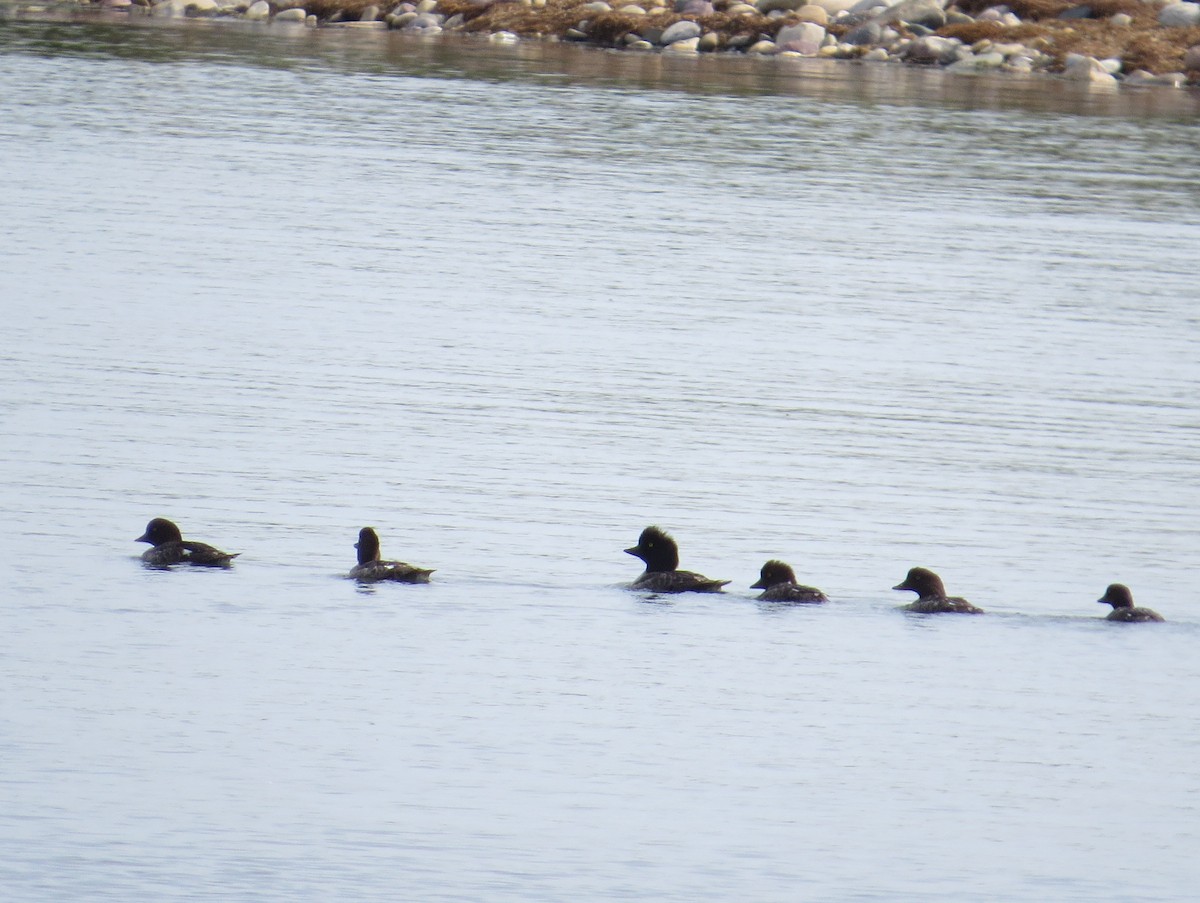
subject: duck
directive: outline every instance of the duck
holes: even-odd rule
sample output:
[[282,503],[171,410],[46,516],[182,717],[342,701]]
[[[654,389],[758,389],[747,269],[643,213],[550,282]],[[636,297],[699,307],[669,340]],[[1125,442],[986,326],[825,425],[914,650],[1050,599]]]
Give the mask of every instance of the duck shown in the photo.
[[937,574],[927,568],[915,567],[909,570],[904,581],[892,588],[901,591],[914,591],[919,595],[917,600],[903,607],[903,610],[918,613],[962,613],[979,614],[985,612],[961,597],[951,597],[947,596],[942,580]]
[[644,529],[640,535],[637,545],[623,551],[642,560],[647,568],[628,588],[632,590],[659,593],[682,593],[687,592],[720,593],[730,580],[713,580],[697,573],[678,569],[679,555],[677,542],[667,533],[654,525]]
[[1134,606],[1132,593],[1126,585],[1113,583],[1107,587],[1104,596],[1097,600],[1098,603],[1111,605],[1113,609],[1104,620],[1120,622],[1162,622],[1166,620],[1159,614],[1148,608]]
[[242,553],[227,553],[205,543],[183,540],[179,527],[167,518],[156,517],[150,520],[143,535],[134,541],[149,543],[153,546],[141,555],[142,561],[149,566],[163,568],[178,564],[187,564],[212,567],[230,568],[232,560]]
[[401,561],[380,559],[380,543],[376,531],[370,527],[363,527],[359,532],[358,542],[354,544],[357,551],[358,563],[348,573],[347,577],[366,583],[385,581],[391,581],[407,583],[429,583],[433,569],[422,569]]
[[749,588],[765,590],[756,598],[762,601],[819,604],[828,602],[827,596],[817,588],[798,584],[793,568],[785,562],[773,559],[766,562],[760,570],[760,579]]

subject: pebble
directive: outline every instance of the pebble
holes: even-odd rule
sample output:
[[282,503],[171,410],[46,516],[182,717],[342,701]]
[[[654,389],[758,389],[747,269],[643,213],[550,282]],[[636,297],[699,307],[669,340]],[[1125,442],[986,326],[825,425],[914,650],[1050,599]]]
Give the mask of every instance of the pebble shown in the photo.
[[819,51],[826,36],[826,31],[822,26],[809,22],[802,22],[795,25],[786,26],[780,29],[775,38],[776,45],[782,51],[793,51],[805,56],[815,56]]
[[721,37],[719,33],[714,31],[707,31],[700,38],[698,46],[698,50],[702,52],[711,52],[719,49],[721,42]]
[[675,41],[664,47],[663,53],[676,54],[693,54],[698,53],[699,36],[692,37]]
[[1104,67],[1100,62],[1094,58],[1075,54],[1068,54],[1062,76],[1070,80],[1088,82],[1095,84],[1115,84],[1116,80]]
[[631,4],[619,8],[618,12],[625,15],[642,16],[646,15],[646,11],[640,6]]
[[1159,24],[1165,27],[1189,27],[1200,23],[1200,3],[1188,2],[1181,2],[1165,6],[1160,12],[1158,18]]
[[654,50],[654,45],[647,41],[638,39],[627,45],[627,49],[639,51],[650,51]]
[[282,10],[276,14],[274,21],[282,23],[290,22],[299,23],[304,23],[308,17],[304,8],[294,7],[288,9]]
[[889,23],[894,22],[902,22],[909,25],[916,25],[935,30],[942,27],[946,24],[946,18],[941,0],[903,0],[890,8],[881,16],[881,21]]
[[519,43],[520,37],[512,32],[503,30],[489,35],[489,41],[494,43],[509,44]]
[[756,42],[749,46],[746,52],[762,55],[769,55],[773,54],[778,50],[773,41],[763,39]]
[[1127,27],[1132,24],[1133,18],[1129,14],[1123,13],[1118,13],[1113,15],[1109,18],[1109,22],[1116,27]]
[[917,62],[938,63],[945,63],[954,60],[956,56],[956,51],[961,45],[957,40],[938,36],[926,36],[913,41],[908,47],[905,53],[906,58]]
[[681,20],[667,27],[660,36],[659,41],[662,45],[669,46],[679,42],[698,39],[701,33],[701,27],[698,23],[688,20]]
[[255,0],[247,9],[244,15],[245,19],[254,21],[268,19],[270,15],[270,8],[266,0]]
[[810,3],[800,7],[796,11],[797,18],[803,22],[808,22],[823,26],[827,24],[829,20],[829,12],[820,6],[815,4]]
[[875,22],[867,22],[848,31],[843,37],[843,42],[854,45],[862,46],[879,44],[881,40],[883,31],[882,26]]
[[890,59],[890,55],[886,49],[881,47],[876,47],[864,54],[861,59],[868,61],[873,61],[886,62]]

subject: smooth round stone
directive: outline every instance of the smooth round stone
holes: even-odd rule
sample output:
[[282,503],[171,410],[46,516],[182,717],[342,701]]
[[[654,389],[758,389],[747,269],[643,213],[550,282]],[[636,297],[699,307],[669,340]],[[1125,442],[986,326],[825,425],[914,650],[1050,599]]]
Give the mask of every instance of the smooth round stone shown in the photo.
[[716,32],[710,31],[705,33],[699,38],[698,50],[702,52],[711,52],[719,49],[721,42],[721,36]]
[[379,7],[375,5],[370,5],[365,7],[359,17],[359,21],[368,22],[379,20],[380,12]]
[[1160,12],[1158,18],[1159,24],[1165,27],[1189,27],[1200,23],[1200,3],[1186,2],[1180,2],[1164,7]]
[[862,60],[874,62],[887,62],[890,58],[888,51],[881,47],[877,47],[860,56]]
[[940,0],[904,0],[889,8],[885,17],[886,22],[902,22],[911,26],[918,25],[933,30],[940,28],[946,24],[946,18]]
[[708,0],[680,0],[676,5],[676,11],[682,14],[701,16],[711,15],[714,11],[713,4]]
[[611,11],[612,7],[608,3],[603,0],[595,0],[595,2],[589,2],[576,8],[582,11],[591,14]]
[[875,22],[867,22],[852,29],[845,34],[842,39],[844,43],[859,46],[874,45],[880,43],[883,31],[882,26]]
[[1081,56],[1077,54],[1070,54],[1067,58],[1063,76],[1069,80],[1085,82],[1096,84],[1115,84],[1116,80],[1103,66],[1099,61],[1091,57]]
[[955,8],[945,11],[946,21],[947,25],[972,24],[976,21],[973,17]]
[[266,0],[256,0],[247,8],[243,18],[254,21],[265,20],[270,17],[270,8]]
[[401,29],[417,18],[418,14],[413,10],[409,10],[392,16],[388,23],[390,28],[397,29]]
[[433,12],[437,7],[437,0],[419,0],[414,9],[419,13],[424,13]]
[[810,3],[795,10],[799,21],[813,23],[822,26],[828,24],[829,14],[825,7]]
[[462,13],[457,13],[447,19],[446,19],[442,26],[446,30],[457,30],[462,28],[465,23],[465,18]]
[[1169,72],[1154,77],[1154,84],[1178,88],[1184,87],[1187,82],[1187,78],[1184,72]]
[[1123,64],[1121,60],[1117,58],[1107,58],[1099,61],[1103,69],[1110,74],[1115,75],[1121,72]]
[[512,32],[504,30],[491,34],[488,39],[491,42],[501,44],[512,44],[520,42],[519,36]]
[[572,41],[583,41],[587,39],[587,33],[579,28],[568,28],[564,34],[564,39]]
[[816,55],[823,43],[826,33],[825,29],[821,26],[810,22],[802,22],[795,25],[786,26],[780,29],[775,38],[775,42],[781,51],[793,51],[806,56],[812,56]]
[[774,42],[764,39],[756,42],[749,46],[746,52],[761,55],[771,55],[777,52],[777,48]]
[[952,39],[936,36],[926,36],[913,41],[908,47],[905,53],[906,58],[919,62],[936,63],[944,63],[949,62],[956,58],[956,51],[961,45]]
[[408,31],[418,31],[436,33],[430,30],[436,28],[440,33],[443,19],[440,15],[430,12],[423,12],[418,14],[403,27]]
[[736,3],[727,8],[726,12],[731,16],[758,15],[758,9],[752,5],[745,3]]
[[1028,49],[1022,43],[997,43],[992,44],[989,49],[999,53],[1005,56],[1020,55],[1028,54]]
[[690,40],[694,38],[698,39],[702,30],[698,23],[688,20],[682,20],[672,24],[662,32],[659,42],[664,45],[672,45],[678,42]]
[[315,14],[311,14],[306,17],[305,23],[306,27],[314,28],[318,26],[319,22],[318,18]]
[[636,40],[628,45],[627,44],[627,49],[637,51],[654,51],[654,45],[648,41],[642,40]]
[[619,8],[618,12],[625,15],[642,16],[646,15],[645,9],[640,6],[631,4]]
[[304,23],[307,18],[307,12],[302,8],[290,8],[281,11],[276,14],[274,21],[279,22],[283,22]]
[[804,5],[808,0],[756,0],[755,6],[759,12],[765,15],[777,11],[793,11]]
[[1117,27],[1127,27],[1132,24],[1133,20],[1131,16],[1125,13],[1118,13],[1111,16],[1108,21],[1113,25]]
[[676,54],[693,54],[698,53],[698,48],[700,36],[692,37],[675,41],[664,47],[663,53]]
[[730,36],[726,42],[726,46],[732,49],[743,49],[752,45],[756,40],[756,35],[749,33],[741,33]]
[[1007,58],[1005,68],[1014,72],[1031,72],[1034,68],[1034,61],[1031,57],[1024,55],[1018,55]]
[[808,5],[814,5],[819,6],[825,10],[830,16],[835,16],[841,13],[848,12],[855,4],[858,0],[808,0]]

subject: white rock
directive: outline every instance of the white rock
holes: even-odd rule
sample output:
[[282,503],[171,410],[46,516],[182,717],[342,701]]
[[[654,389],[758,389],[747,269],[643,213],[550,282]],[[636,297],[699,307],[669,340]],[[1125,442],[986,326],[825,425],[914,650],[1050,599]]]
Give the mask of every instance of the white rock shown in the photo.
[[765,39],[756,42],[749,47],[746,52],[763,55],[770,55],[777,52],[777,48],[774,42]]
[[1097,59],[1076,54],[1069,54],[1066,60],[1063,75],[1068,80],[1090,82],[1096,84],[1115,84],[1116,80]]
[[663,52],[673,54],[697,54],[700,36],[692,37],[675,41],[664,47]]
[[1116,58],[1107,58],[1099,61],[1104,70],[1110,74],[1115,75],[1120,73],[1123,64],[1121,60]]
[[860,58],[866,61],[870,61],[887,62],[890,58],[888,51],[881,47],[876,47],[865,54]]
[[1181,2],[1164,7],[1160,12],[1158,18],[1159,24],[1165,27],[1189,27],[1200,23],[1200,3],[1190,2]]
[[679,20],[668,27],[662,32],[660,43],[668,46],[680,42],[699,38],[702,30],[699,24],[690,20]]
[[623,14],[628,15],[641,16],[647,14],[644,8],[637,5],[631,4],[622,7],[617,11]]
[[1127,27],[1132,24],[1133,20],[1131,16],[1125,13],[1118,13],[1111,16],[1108,21],[1113,25],[1117,27]]
[[823,8],[828,14],[836,16],[838,13],[847,12],[856,4],[857,0],[810,0],[810,4]]
[[576,8],[582,11],[589,13],[597,13],[611,11],[612,7],[608,3],[603,0],[594,0],[594,2],[586,3]]
[[256,0],[247,8],[243,18],[254,21],[259,21],[268,19],[270,15],[270,8],[266,0]]
[[490,35],[488,39],[492,43],[509,44],[518,43],[520,39],[515,33],[508,31],[499,31]]
[[305,23],[307,16],[306,11],[302,8],[294,7],[284,10],[276,14],[274,21],[284,23],[288,22]]
[[651,51],[655,48],[653,44],[644,40],[636,40],[627,45],[629,50],[642,51]]
[[783,51],[794,51],[806,56],[813,56],[817,54],[826,36],[826,30],[821,26],[811,22],[801,22],[795,25],[787,26],[780,29],[775,38],[775,43]]

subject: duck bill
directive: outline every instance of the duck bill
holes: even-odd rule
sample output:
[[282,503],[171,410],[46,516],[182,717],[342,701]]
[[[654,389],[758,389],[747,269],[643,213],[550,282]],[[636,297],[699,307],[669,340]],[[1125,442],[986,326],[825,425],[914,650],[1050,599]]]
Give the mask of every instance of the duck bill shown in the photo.
[[891,588],[894,590],[899,591],[906,591],[904,590],[912,591],[911,587],[907,585],[907,582],[903,582]]
[[138,542],[142,542],[151,543],[152,541],[145,532],[144,534],[133,541]]
[[641,558],[641,549],[638,547],[634,547],[623,550],[626,554],[629,554],[635,557]]
[[766,583],[761,579],[750,586],[751,589],[766,589],[767,587]]

